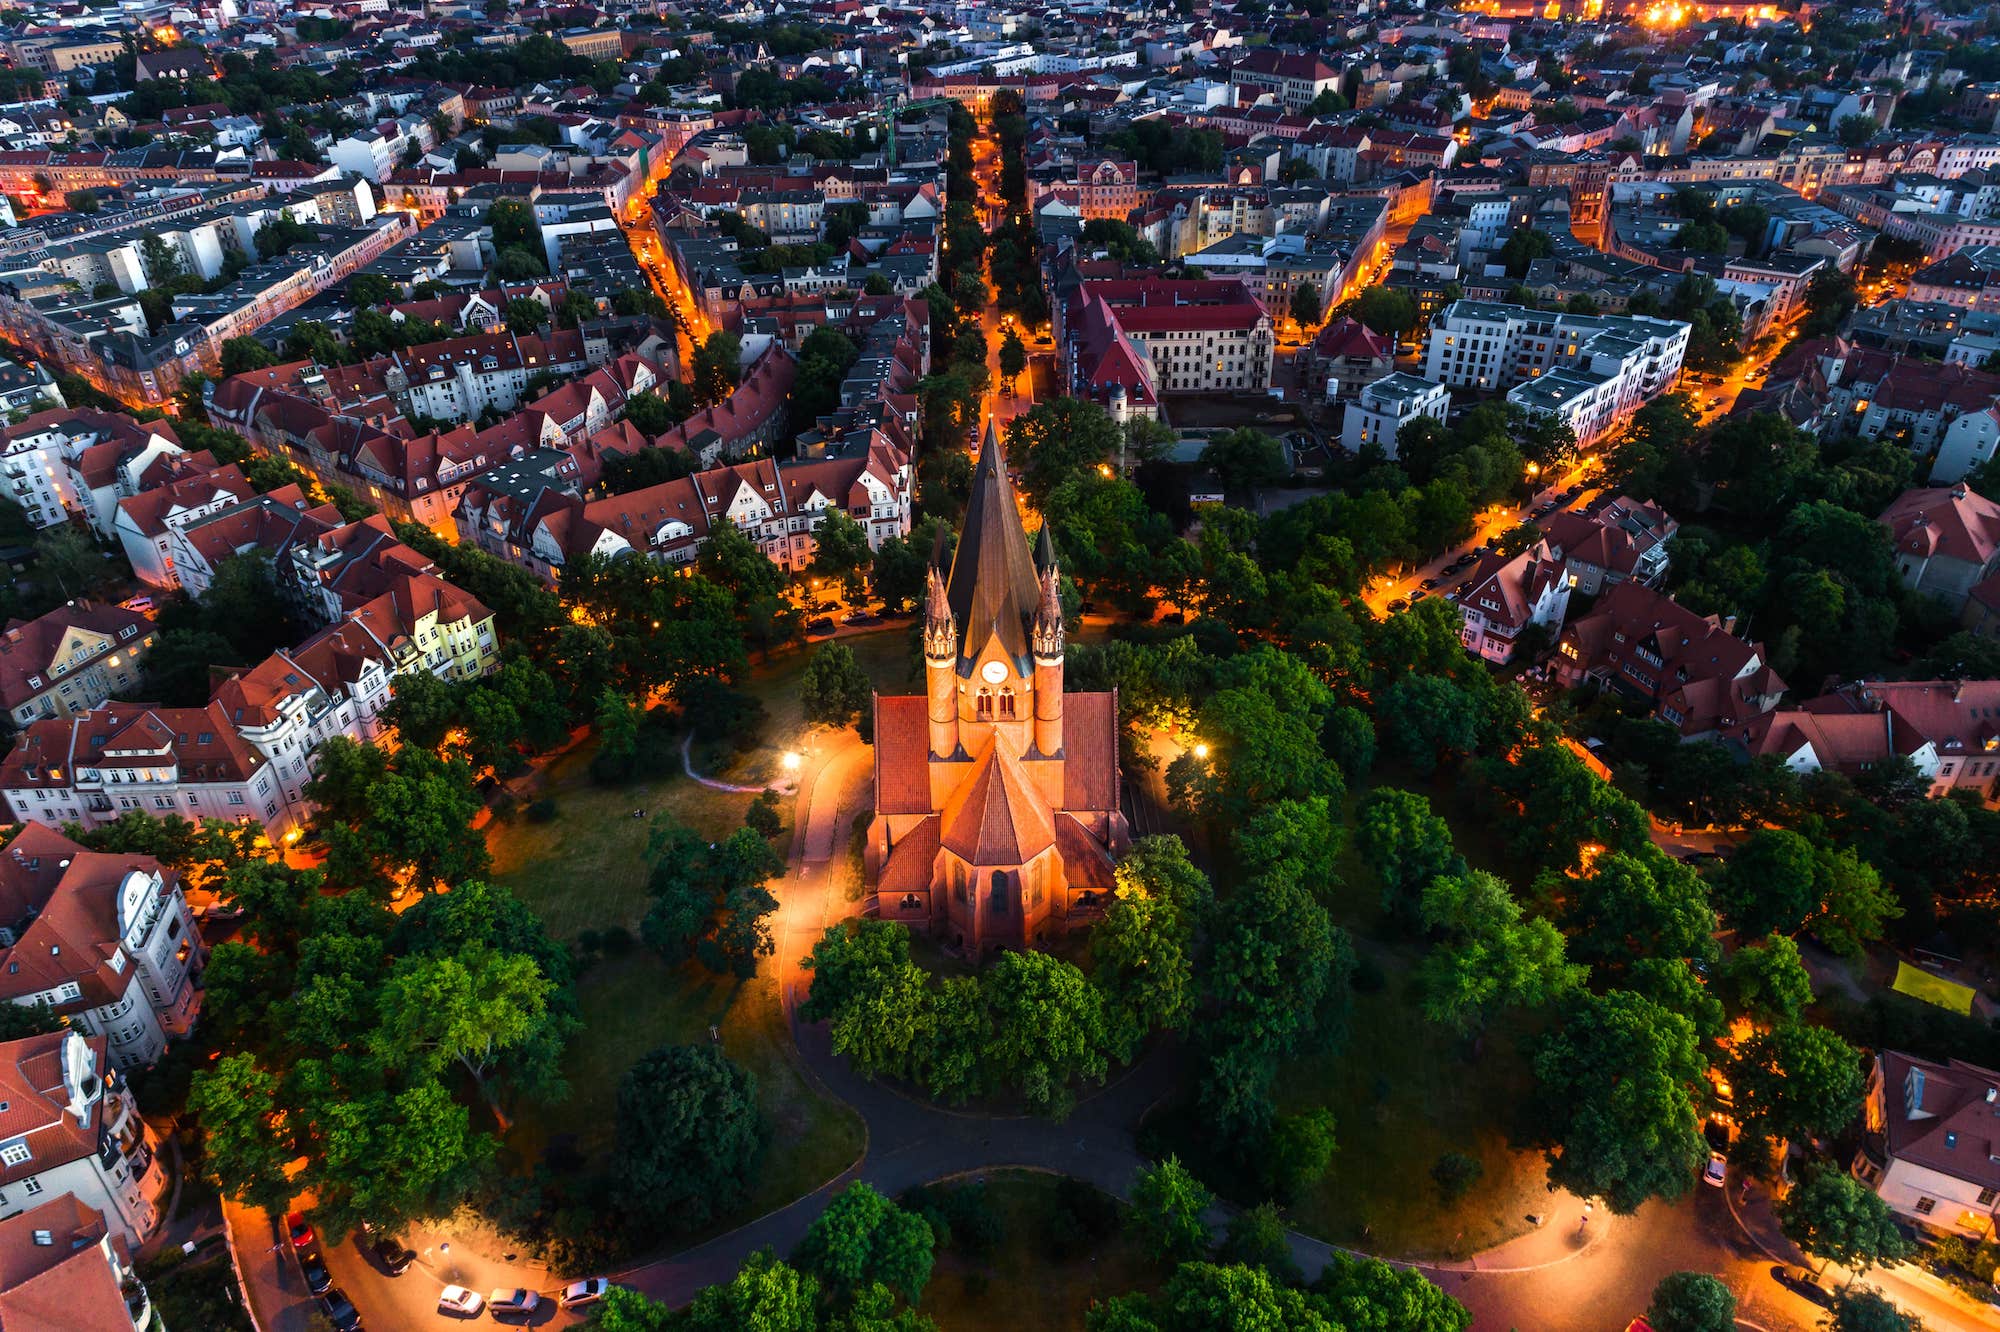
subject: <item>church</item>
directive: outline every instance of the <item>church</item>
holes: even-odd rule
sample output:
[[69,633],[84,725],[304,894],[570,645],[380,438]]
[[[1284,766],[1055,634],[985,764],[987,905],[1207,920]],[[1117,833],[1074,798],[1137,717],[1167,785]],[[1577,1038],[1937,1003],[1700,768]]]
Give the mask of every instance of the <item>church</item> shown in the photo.
[[1114,883],[1113,862],[1130,840],[1121,807],[1116,693],[1064,693],[1065,640],[1055,556],[1046,527],[1032,553],[990,420],[960,537],[947,574],[936,556],[929,571],[922,630],[926,694],[875,697],[875,810],[866,845],[866,866],[881,918],[926,926],[948,943],[975,955],[991,949],[1033,947],[1097,917]]

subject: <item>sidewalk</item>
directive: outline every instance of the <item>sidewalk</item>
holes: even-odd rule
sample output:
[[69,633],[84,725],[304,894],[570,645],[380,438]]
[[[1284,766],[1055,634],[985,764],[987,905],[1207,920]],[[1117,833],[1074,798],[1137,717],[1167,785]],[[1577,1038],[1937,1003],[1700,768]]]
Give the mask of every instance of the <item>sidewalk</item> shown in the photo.
[[[1901,1307],[1924,1318],[1926,1325],[1934,1328],[1981,1326],[2000,1329],[2000,1308],[1975,1299],[1913,1263],[1895,1263],[1856,1274],[1836,1264],[1827,1263],[1820,1275],[1821,1284],[1834,1291],[1854,1282],[1873,1287]],[[1785,1237],[1775,1215],[1770,1188],[1757,1180],[1740,1186],[1732,1182],[1728,1189],[1729,1209],[1739,1228],[1767,1257],[1790,1265],[1820,1272],[1820,1264]]]

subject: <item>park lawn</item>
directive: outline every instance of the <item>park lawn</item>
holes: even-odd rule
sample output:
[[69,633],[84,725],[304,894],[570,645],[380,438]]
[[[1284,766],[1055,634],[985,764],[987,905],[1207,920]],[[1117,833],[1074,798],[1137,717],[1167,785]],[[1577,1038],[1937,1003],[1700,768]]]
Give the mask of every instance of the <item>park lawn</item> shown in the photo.
[[[596,786],[587,773],[598,742],[594,737],[551,761],[538,797],[555,799],[558,814],[553,820],[537,824],[521,810],[487,829],[495,879],[539,912],[553,936],[572,940],[580,931],[620,925],[635,931],[645,909],[648,868],[644,855],[653,817],[666,812],[708,836],[725,837],[741,825],[752,796],[715,791],[674,772],[656,779],[618,787]],[[790,797],[780,807],[788,826],[792,818]],[[646,817],[632,818],[634,809],[644,809]]]
[[858,1158],[865,1140],[858,1116],[811,1084],[801,1068],[779,1004],[775,979],[764,975],[747,982],[711,974],[694,962],[674,969],[641,945],[623,956],[598,960],[579,980],[577,990],[584,1028],[564,1061],[570,1095],[558,1104],[526,1108],[507,1136],[508,1147],[532,1163],[558,1135],[573,1134],[573,1148],[592,1164],[601,1164],[614,1145],[617,1085],[626,1071],[644,1055],[663,1044],[706,1043],[714,1027],[723,1052],[756,1075],[760,1103],[772,1127],[771,1146],[748,1204],[720,1229],[754,1217],[814,1190]]
[[1044,1239],[1056,1205],[1056,1177],[1023,1171],[1003,1171],[986,1176],[989,1197],[1004,1226],[1000,1242],[992,1252],[980,1258],[949,1250],[941,1253],[920,1307],[945,1332],[1016,1332],[1020,1329],[1080,1329],[1093,1302],[1134,1291],[1157,1289],[1162,1276],[1123,1229],[1105,1242],[1053,1258]]

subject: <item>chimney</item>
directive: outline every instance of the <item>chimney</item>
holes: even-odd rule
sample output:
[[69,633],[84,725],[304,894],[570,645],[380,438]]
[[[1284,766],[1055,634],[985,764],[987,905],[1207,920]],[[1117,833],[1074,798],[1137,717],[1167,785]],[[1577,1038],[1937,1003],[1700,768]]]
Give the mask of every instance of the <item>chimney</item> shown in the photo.
[[1739,618],[1734,614],[1730,614],[1723,619],[1721,627],[1724,634],[1733,635]]

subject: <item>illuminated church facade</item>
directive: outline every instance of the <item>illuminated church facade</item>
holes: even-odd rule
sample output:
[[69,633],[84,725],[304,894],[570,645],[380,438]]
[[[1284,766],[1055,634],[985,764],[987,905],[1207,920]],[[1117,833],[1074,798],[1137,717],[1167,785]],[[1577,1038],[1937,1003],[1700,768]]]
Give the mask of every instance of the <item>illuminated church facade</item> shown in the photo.
[[1064,692],[1065,637],[1055,556],[1045,528],[1032,552],[990,421],[973,481],[964,529],[947,571],[934,555],[923,609],[924,694],[875,698],[875,809],[866,844],[866,865],[880,917],[923,926],[967,952],[1036,946],[1097,917],[1113,884],[1113,863],[1130,840],[1121,805],[1116,694]]

